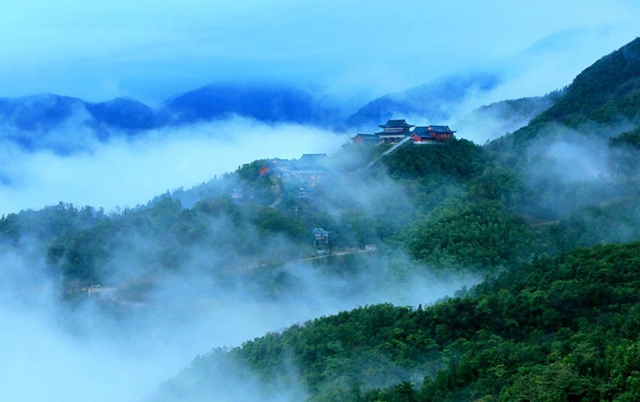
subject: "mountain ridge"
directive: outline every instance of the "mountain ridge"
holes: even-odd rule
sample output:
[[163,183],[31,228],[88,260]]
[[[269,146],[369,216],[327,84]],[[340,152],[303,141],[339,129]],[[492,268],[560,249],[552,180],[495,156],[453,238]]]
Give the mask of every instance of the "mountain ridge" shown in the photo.
[[[77,144],[88,143],[94,139],[104,142],[113,137],[133,137],[150,130],[209,122],[236,115],[272,124],[277,123],[304,124],[342,132],[354,131],[363,126],[374,127],[386,121],[387,117],[398,114],[404,116],[414,115],[432,121],[447,121],[451,116],[451,108],[473,94],[490,90],[498,84],[498,77],[487,74],[452,76],[431,83],[386,95],[370,102],[348,117],[342,106],[321,98],[311,90],[284,85],[228,83],[211,84],[171,97],[161,107],[153,108],[132,98],[120,97],[101,102],[90,102],[77,98],[53,94],[43,94],[14,98],[0,98],[0,127],[5,127],[0,133],[0,139],[16,142],[20,146],[29,151],[45,148],[64,154],[72,152],[74,148],[65,144],[65,134],[69,132]],[[507,118],[503,113],[498,119],[513,120],[513,114]],[[424,102],[425,98],[438,100],[436,102]],[[507,122],[504,127],[513,127],[512,123]]]
[[564,96],[549,108],[538,115],[526,126],[497,142],[498,145],[506,142],[511,143],[518,149],[524,149],[536,139],[544,135],[545,129],[553,124],[590,135],[601,135],[604,127],[609,129],[603,135],[611,137],[638,126],[640,121],[640,37],[636,39],[611,53],[601,58],[581,72],[564,91]]

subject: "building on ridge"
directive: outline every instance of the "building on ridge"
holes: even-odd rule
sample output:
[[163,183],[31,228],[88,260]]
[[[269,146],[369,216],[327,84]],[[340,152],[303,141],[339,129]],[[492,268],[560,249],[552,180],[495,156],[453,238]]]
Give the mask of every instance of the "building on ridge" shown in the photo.
[[453,135],[456,131],[451,130],[448,126],[436,125],[430,125],[428,126],[418,126],[412,131],[411,136],[414,144],[433,144],[445,141],[450,140]]
[[332,172],[331,166],[329,164],[329,156],[324,152],[323,154],[303,154],[299,159],[295,160],[273,159],[259,170],[259,177],[268,177],[272,180],[281,180],[286,187],[296,192],[299,198],[307,198],[314,192],[317,187],[326,181]]
[[400,141],[411,134],[411,128],[415,127],[414,125],[410,125],[403,119],[390,119],[384,124],[378,126],[384,131],[373,134],[379,137],[379,143],[394,144]]
[[409,124],[403,119],[389,119],[386,124],[379,125],[384,131],[371,134],[365,134],[359,133],[355,136],[351,138],[353,145],[359,145],[396,144],[408,137],[412,139],[414,144],[432,144],[441,143],[450,140],[456,131],[450,129],[449,126],[443,125],[413,126]]

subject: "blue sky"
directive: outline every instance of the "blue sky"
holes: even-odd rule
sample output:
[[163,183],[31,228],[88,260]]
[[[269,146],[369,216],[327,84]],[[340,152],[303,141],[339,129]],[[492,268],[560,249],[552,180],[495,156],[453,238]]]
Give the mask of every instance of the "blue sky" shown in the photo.
[[243,0],[184,1],[116,0],[95,2],[75,0],[10,0],[3,2],[0,24],[0,96],[18,96],[49,92],[99,101],[119,96],[131,96],[155,106],[172,95],[218,81],[273,81],[315,86],[321,92],[345,98],[363,99],[425,83],[446,74],[482,70],[499,70],[515,83],[504,95],[522,96],[539,94],[567,84],[577,73],[597,59],[635,38],[640,17],[640,3],[633,0],[583,0],[520,2],[505,0],[399,0],[392,2],[352,0]]

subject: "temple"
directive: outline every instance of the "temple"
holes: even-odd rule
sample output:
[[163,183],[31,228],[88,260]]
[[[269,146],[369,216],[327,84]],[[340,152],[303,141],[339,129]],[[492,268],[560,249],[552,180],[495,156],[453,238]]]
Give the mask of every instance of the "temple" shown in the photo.
[[414,144],[435,144],[450,140],[456,131],[450,129],[449,126],[442,125],[416,126],[408,124],[406,120],[402,119],[391,119],[386,123],[378,126],[384,130],[373,134],[358,134],[352,138],[352,143],[359,145],[369,144],[373,145],[382,144],[396,144],[410,137]]
[[431,143],[435,143],[449,140],[453,135],[456,132],[452,130],[447,126],[437,125],[431,125],[427,126],[421,126],[417,127],[410,133],[414,143],[419,144]]
[[385,124],[378,126],[384,130],[382,132],[374,133],[379,139],[379,143],[396,143],[400,141],[404,138],[411,134],[410,129],[416,126],[408,124],[405,119],[401,120],[390,120]]

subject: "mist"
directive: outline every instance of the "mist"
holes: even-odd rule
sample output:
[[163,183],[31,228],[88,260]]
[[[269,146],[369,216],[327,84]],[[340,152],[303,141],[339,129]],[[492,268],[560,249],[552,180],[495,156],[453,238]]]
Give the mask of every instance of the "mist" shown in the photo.
[[[4,381],[0,394],[2,400],[56,401],[138,401],[153,393],[159,384],[174,376],[196,356],[208,353],[213,347],[237,347],[243,342],[306,320],[373,303],[390,302],[406,305],[429,304],[477,281],[475,277],[438,278],[429,274],[396,277],[385,267],[376,265],[353,276],[327,275],[306,264],[294,264],[280,269],[291,285],[276,297],[266,296],[252,286],[222,285],[209,274],[192,267],[188,273],[166,276],[137,303],[114,295],[114,289],[105,288],[100,292],[71,304],[61,302],[61,289],[45,270],[27,263],[14,254],[3,252],[1,259],[3,292],[0,307],[0,350],[4,362],[0,374]],[[244,395],[254,385],[249,377],[234,378],[233,373],[221,371],[216,375],[227,387],[231,384]],[[133,260],[127,270],[139,269]]]
[[[397,253],[391,260],[382,252],[356,252],[352,256],[325,258],[315,254],[312,245],[301,245],[282,235],[266,236],[257,226],[251,214],[235,217],[224,209],[203,219],[205,240],[178,240],[174,234],[126,224],[113,238],[95,240],[108,251],[97,263],[95,279],[85,283],[66,283],[49,259],[53,244],[26,236],[0,250],[0,349],[7,362],[0,373],[8,382],[0,392],[2,400],[61,401],[139,401],[153,394],[162,382],[175,376],[195,358],[217,347],[234,347],[261,335],[318,317],[373,304],[428,305],[480,280],[475,274],[438,275]],[[3,194],[25,193],[18,201],[3,197],[8,212],[19,202],[54,204],[51,197],[64,196],[64,201],[110,208],[129,202],[143,203],[171,188],[210,180],[217,174],[221,176],[212,184],[236,179],[223,175],[242,164],[261,157],[298,158],[304,153],[336,150],[346,140],[342,135],[301,126],[285,125],[272,126],[245,119],[236,118],[179,129],[155,131],[130,140],[116,139],[105,143],[95,142],[86,150],[63,157],[47,150],[29,153],[15,149],[9,151],[25,157],[21,164],[3,172],[9,179]],[[355,218],[372,223],[389,204],[411,211],[411,204],[401,187],[382,173],[370,180],[355,173],[339,177],[313,207],[326,216],[328,227],[345,225]],[[227,387],[243,390],[239,396],[267,392],[248,374],[240,379],[223,370],[214,374]],[[299,400],[306,390],[302,386],[272,389],[262,400]],[[344,231],[339,234],[346,243],[382,243],[376,233],[364,239]],[[111,222],[136,222],[136,211],[117,211],[106,214]],[[222,126],[229,128],[223,145],[218,136]]]
[[11,162],[0,167],[0,215],[27,209],[36,209],[62,201],[81,206],[85,204],[110,210],[144,204],[156,195],[182,187],[189,188],[235,170],[241,165],[258,159],[278,157],[287,159],[298,158],[304,153],[332,153],[348,140],[347,135],[299,125],[272,125],[238,117],[224,120],[175,128],[169,128],[141,133],[134,137],[115,136],[106,143],[100,142],[87,132],[79,133],[74,129],[56,131],[56,141],[65,142],[72,138],[84,138],[80,150],[69,155],[62,156],[45,149],[30,153],[8,143],[0,149],[0,159]]

